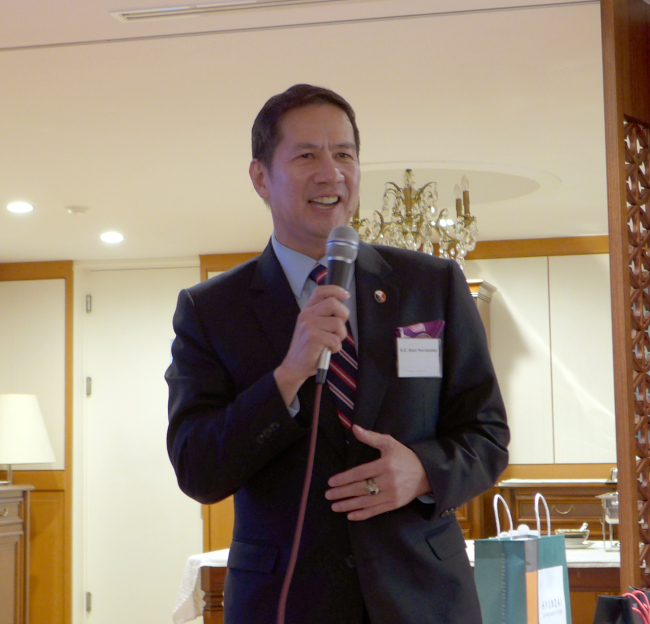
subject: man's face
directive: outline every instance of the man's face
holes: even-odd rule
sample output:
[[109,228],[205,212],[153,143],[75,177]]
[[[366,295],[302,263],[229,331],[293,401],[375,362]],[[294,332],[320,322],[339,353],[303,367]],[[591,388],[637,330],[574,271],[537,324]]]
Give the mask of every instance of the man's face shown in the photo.
[[259,195],[270,204],[275,234],[279,242],[288,247],[316,259],[324,255],[328,235],[334,227],[348,223],[359,204],[360,170],[351,122],[343,110],[334,105],[318,104],[291,110],[280,120],[281,141],[275,149],[271,168],[267,169],[261,162],[254,160],[250,168],[251,179]]

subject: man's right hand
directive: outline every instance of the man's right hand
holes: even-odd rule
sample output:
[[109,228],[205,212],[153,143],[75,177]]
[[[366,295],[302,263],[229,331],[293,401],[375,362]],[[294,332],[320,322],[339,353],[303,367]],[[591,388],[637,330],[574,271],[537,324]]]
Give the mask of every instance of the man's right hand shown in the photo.
[[274,372],[275,380],[286,405],[291,404],[298,390],[307,378],[316,374],[319,359],[324,348],[329,348],[333,354],[341,350],[341,344],[347,335],[346,322],[349,316],[349,310],[342,302],[348,299],[350,295],[344,288],[332,285],[323,285],[316,288],[298,317],[288,352],[280,366]]

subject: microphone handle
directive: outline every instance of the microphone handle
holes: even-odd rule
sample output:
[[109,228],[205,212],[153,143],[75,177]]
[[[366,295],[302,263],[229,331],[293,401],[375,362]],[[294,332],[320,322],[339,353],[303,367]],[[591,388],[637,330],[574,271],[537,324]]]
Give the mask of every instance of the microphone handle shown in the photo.
[[325,347],[322,352],[319,360],[317,373],[316,376],[316,384],[322,384],[325,382],[329,368],[331,355],[331,352],[329,348]]
[[330,285],[331,284],[339,286],[347,290],[348,289],[353,267],[353,263],[339,260],[335,260],[328,263],[328,272],[326,280],[326,284]]
[[[338,259],[328,262],[328,272],[326,280],[327,285],[332,284],[348,289],[354,263]],[[316,384],[323,384],[326,379],[330,364],[331,352],[329,348],[324,348],[319,359],[318,368],[316,376]]]

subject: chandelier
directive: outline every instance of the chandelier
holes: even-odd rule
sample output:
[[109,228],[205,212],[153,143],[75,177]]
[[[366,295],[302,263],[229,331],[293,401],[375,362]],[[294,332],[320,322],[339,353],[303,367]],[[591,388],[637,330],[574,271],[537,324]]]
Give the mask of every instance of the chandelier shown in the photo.
[[372,220],[360,217],[358,208],[353,218],[352,224],[363,241],[373,243],[413,250],[419,250],[430,255],[434,254],[434,243],[438,243],[438,253],[440,257],[455,260],[463,268],[467,253],[475,249],[478,236],[476,218],[470,214],[469,203],[469,183],[466,177],[462,177],[461,186],[455,185],[456,209],[456,220],[450,217],[447,208],[439,210],[437,206],[438,196],[436,182],[430,182],[419,189],[415,190],[412,169],[406,169],[403,188],[392,182],[387,182],[384,194],[382,211],[374,211]]

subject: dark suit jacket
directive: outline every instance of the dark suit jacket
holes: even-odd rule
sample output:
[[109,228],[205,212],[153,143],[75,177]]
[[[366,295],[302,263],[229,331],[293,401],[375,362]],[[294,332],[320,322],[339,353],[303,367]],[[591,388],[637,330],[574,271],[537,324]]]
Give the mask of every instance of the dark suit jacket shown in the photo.
[[[287,606],[286,624],[358,624],[364,601],[374,624],[481,623],[480,612],[463,538],[453,510],[493,485],[507,464],[509,432],[481,321],[464,277],[456,263],[398,249],[361,244],[355,272],[360,362],[354,421],[363,427],[389,434],[412,449],[420,458],[430,481],[435,504],[424,504],[417,499],[404,507],[361,522],[350,522],[332,511],[324,496],[329,476],[378,457],[377,451],[345,436],[325,391],[314,469],[300,551]],[[301,411],[295,419],[289,415],[272,376],[288,350],[299,308],[270,244],[260,257],[181,293],[174,321],[173,362],[165,375],[170,388],[168,448],[182,491],[202,503],[212,503],[235,494],[235,522],[225,593],[226,622],[230,624],[272,624],[291,547],[309,443],[309,432],[315,384],[312,377],[299,391]],[[442,378],[397,378],[395,328],[429,320],[444,320]],[[376,289],[387,294],[384,304],[374,299]]]

